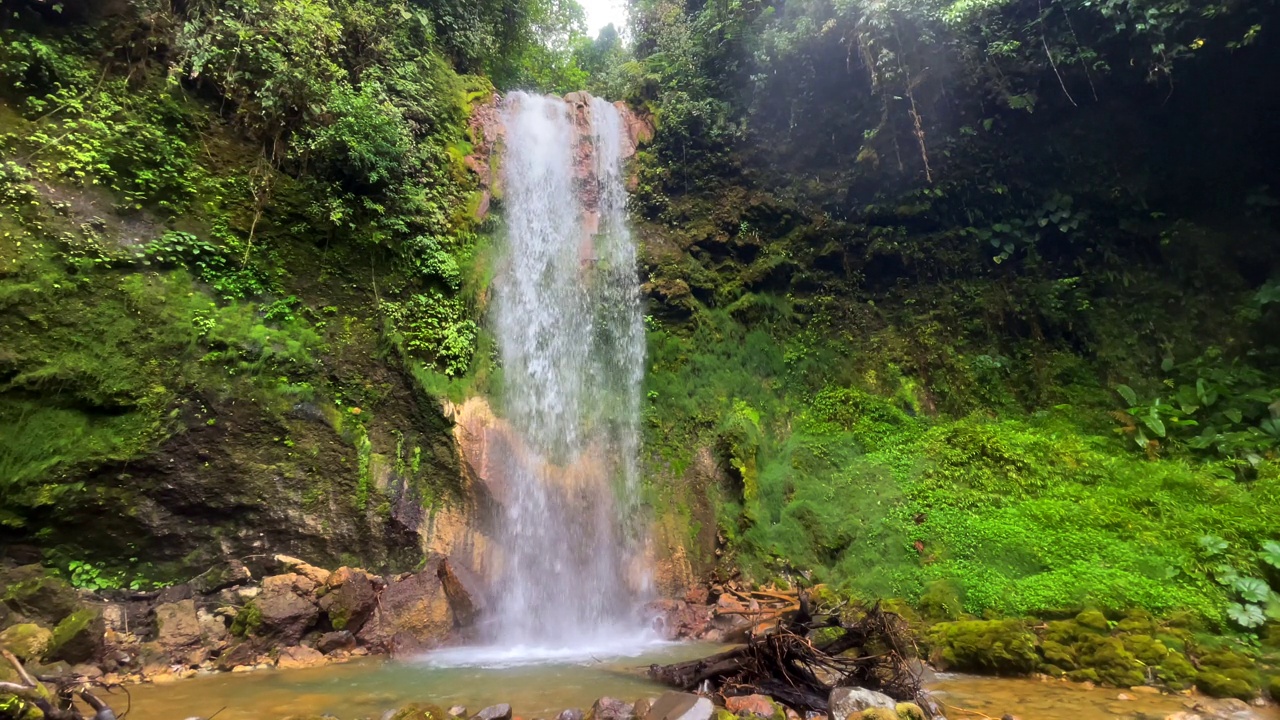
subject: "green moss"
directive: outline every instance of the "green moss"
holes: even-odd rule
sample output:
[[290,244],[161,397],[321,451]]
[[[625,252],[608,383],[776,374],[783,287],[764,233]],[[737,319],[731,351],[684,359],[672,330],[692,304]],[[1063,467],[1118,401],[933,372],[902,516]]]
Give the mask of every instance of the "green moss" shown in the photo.
[[1197,671],[1188,659],[1180,653],[1170,653],[1160,664],[1156,669],[1156,676],[1168,688],[1173,691],[1182,691],[1192,686],[1196,679]]
[[1128,687],[1145,684],[1145,676],[1143,671],[1144,665],[1128,650],[1119,638],[1111,637],[1099,637],[1084,640],[1077,648],[1080,666],[1092,670],[1096,676],[1095,681],[1118,687]]
[[1280,700],[1280,675],[1272,675],[1266,682],[1267,691],[1272,700]]
[[898,720],[927,720],[926,716],[921,708],[914,703],[903,702],[897,704],[895,708]]
[[1027,674],[1035,670],[1039,660],[1035,650],[1036,639],[1021,621],[1014,620],[970,620],[936,624],[928,633],[932,662],[942,669],[997,674]]
[[74,612],[65,618],[54,628],[48,651],[49,657],[75,663],[88,661],[101,649],[104,628],[100,611],[94,608],[84,608]]
[[880,708],[869,708],[862,711],[858,716],[861,720],[899,720],[900,715],[893,710],[886,708]]
[[1196,674],[1195,683],[1197,689],[1207,695],[1220,698],[1231,697],[1247,700],[1255,696],[1258,688],[1256,683],[1251,683],[1249,677],[1239,677],[1240,671],[1215,672],[1211,671],[1201,671]]
[[45,655],[50,646],[54,636],[48,629],[33,623],[20,623],[0,631],[0,645],[7,648],[22,661],[27,662],[39,660]]
[[1075,621],[1080,627],[1097,632],[1107,633],[1110,629],[1110,624],[1104,614],[1096,610],[1082,611],[1076,616]]
[[255,603],[250,602],[236,614],[230,627],[231,633],[238,637],[247,637],[255,634],[262,623],[262,616],[260,608]]

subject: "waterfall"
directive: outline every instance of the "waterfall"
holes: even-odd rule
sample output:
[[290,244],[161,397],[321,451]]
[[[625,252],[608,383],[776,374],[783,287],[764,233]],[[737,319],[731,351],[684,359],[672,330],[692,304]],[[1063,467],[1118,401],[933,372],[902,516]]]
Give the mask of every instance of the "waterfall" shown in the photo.
[[581,109],[562,99],[513,92],[504,102],[505,149],[502,161],[506,242],[494,286],[493,323],[502,369],[502,413],[515,437],[503,459],[506,490],[497,537],[502,559],[496,585],[495,640],[508,645],[585,647],[605,639],[639,635],[638,603],[648,587],[642,574],[635,522],[640,402],[644,341],[635,246],[625,216],[626,193],[622,159],[623,127],[617,108],[597,98]]

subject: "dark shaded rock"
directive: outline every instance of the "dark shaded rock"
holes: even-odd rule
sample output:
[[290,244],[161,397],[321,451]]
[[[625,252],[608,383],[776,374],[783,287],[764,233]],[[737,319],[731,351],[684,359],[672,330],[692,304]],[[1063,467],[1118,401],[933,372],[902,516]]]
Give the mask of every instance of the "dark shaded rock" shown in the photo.
[[473,716],[472,720],[511,720],[512,716],[512,707],[508,704],[499,704],[484,708],[479,712]]
[[689,693],[675,692],[669,692],[656,699],[643,720],[709,720],[713,715],[715,708],[711,701],[707,698]]
[[440,562],[437,575],[453,612],[456,626],[460,628],[473,625],[483,610],[481,602],[482,594],[476,591],[479,585],[478,580],[470,577],[468,572],[461,567],[456,567],[445,559]]
[[33,620],[38,620],[51,627],[55,625],[74,612],[80,606],[76,591],[65,581],[49,574],[40,565],[27,565],[6,570],[0,570],[0,598],[11,611]]
[[105,626],[101,613],[96,608],[84,608],[74,612],[66,617],[54,628],[47,655],[52,658],[74,664],[87,662],[101,656],[103,651]]
[[320,609],[326,613],[331,627],[335,630],[344,630],[354,633],[358,633],[372,614],[376,604],[380,579],[363,570],[343,567],[330,574],[327,585],[328,591],[319,601]]
[[188,648],[201,642],[202,634],[194,600],[186,599],[175,602],[156,605],[155,618],[157,629],[156,641],[169,652],[174,652]]
[[588,716],[592,720],[631,720],[635,717],[634,708],[630,703],[611,697],[601,697],[594,703]]
[[313,625],[318,618],[320,610],[310,597],[299,593],[309,587],[313,590],[315,585],[301,576],[291,575],[282,575],[264,578],[261,594],[251,603],[251,614],[256,613],[256,622],[246,621],[245,632],[270,637],[285,645],[296,644],[309,627]]
[[215,664],[218,670],[229,671],[235,667],[253,664],[259,654],[257,644],[250,640],[245,640],[232,645],[220,655]]
[[189,584],[194,592],[203,595],[211,594],[220,590],[252,582],[252,575],[246,566],[238,560],[233,560],[217,565],[204,573],[191,580]]
[[190,584],[185,583],[183,584],[175,585],[161,589],[156,599],[156,604],[165,604],[174,603],[193,598],[193,590]]
[[337,651],[350,650],[356,646],[356,640],[353,634],[346,630],[341,630],[323,634],[316,643],[316,649],[325,654],[329,654]]

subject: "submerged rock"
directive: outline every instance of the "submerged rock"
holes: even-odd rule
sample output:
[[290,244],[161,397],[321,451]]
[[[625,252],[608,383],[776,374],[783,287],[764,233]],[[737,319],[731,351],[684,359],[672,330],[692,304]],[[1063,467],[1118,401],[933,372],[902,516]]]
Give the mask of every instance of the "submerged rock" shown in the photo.
[[555,720],[583,720],[585,714],[579,709],[575,708],[571,708],[562,711],[557,715]]

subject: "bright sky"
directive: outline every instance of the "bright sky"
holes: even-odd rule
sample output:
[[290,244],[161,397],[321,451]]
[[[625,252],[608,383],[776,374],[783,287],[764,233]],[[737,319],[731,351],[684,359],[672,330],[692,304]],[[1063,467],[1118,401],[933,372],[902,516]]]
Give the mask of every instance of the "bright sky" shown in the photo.
[[624,28],[627,16],[625,6],[625,0],[578,0],[586,12],[588,33],[590,37],[594,38],[602,28],[611,23],[621,32]]

